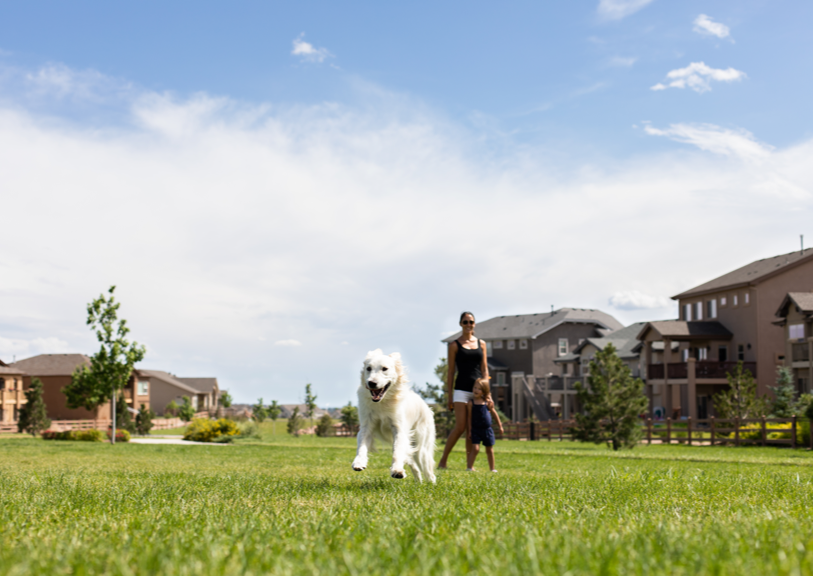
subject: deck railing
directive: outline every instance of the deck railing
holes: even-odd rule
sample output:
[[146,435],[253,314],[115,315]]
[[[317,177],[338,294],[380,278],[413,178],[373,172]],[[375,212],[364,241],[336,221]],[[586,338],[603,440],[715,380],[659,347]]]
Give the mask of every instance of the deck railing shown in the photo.
[[[703,360],[695,362],[695,377],[702,379],[725,379],[727,375],[736,371],[738,362],[727,361],[725,362]],[[667,364],[651,364],[648,366],[647,375],[648,380],[664,380],[664,367],[668,365],[668,379],[688,379],[688,363],[684,362],[671,362]],[[750,371],[752,375],[756,375],[756,362],[743,362],[743,369]]]
[[810,357],[809,354],[809,347],[807,343],[793,343],[792,346],[792,362],[809,362]]

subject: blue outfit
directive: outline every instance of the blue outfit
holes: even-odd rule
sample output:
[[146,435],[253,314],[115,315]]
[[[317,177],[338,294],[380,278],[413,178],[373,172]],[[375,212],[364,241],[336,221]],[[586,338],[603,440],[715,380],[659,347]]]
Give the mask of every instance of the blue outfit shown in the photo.
[[486,404],[479,405],[472,402],[471,421],[471,440],[472,444],[482,444],[487,447],[495,446],[495,436],[492,427],[492,419]]

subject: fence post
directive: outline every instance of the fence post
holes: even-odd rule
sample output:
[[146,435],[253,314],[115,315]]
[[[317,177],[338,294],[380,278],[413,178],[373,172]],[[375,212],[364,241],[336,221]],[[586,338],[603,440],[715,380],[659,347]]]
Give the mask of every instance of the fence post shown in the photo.
[[796,448],[797,440],[796,442],[797,422],[797,418],[795,414],[792,417],[792,427],[791,446],[794,450]]
[[762,447],[766,446],[766,420],[764,414],[763,414],[761,418],[761,435]]
[[652,437],[652,419],[647,419],[647,439],[648,445],[651,445]]
[[535,436],[535,424],[533,420],[530,423],[530,441],[534,441],[536,439]]
[[559,428],[559,439],[561,443],[563,440],[563,428],[562,421],[560,421],[558,422]]
[[739,418],[735,418],[735,446],[739,447],[740,446],[739,423]]
[[711,420],[711,446],[714,446],[715,440],[715,420],[713,415],[710,420]]
[[671,418],[667,418],[667,429],[666,442],[667,444],[671,444]]
[[692,421],[691,417],[687,417],[687,429],[688,445],[691,446],[692,444]]

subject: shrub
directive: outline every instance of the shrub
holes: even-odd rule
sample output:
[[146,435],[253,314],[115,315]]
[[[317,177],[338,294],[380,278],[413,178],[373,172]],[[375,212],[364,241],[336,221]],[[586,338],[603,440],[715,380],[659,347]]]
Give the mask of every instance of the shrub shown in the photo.
[[72,440],[72,431],[56,431],[46,430],[41,433],[43,440]]
[[182,406],[178,409],[178,415],[183,421],[188,422],[192,419],[195,413],[195,410],[192,404],[190,399],[187,395],[182,397],[183,402]]
[[304,418],[300,415],[298,407],[295,407],[292,412],[288,420],[287,425],[287,429],[288,433],[298,437],[300,431],[304,424]]
[[327,436],[329,431],[332,427],[334,422],[330,415],[326,413],[319,420],[316,426],[315,432],[317,436],[323,437]]
[[250,420],[238,424],[239,437],[246,438],[253,438],[260,439],[262,436],[259,425],[255,422]]
[[174,417],[178,415],[179,407],[175,400],[171,400],[166,406],[164,412],[164,417]]
[[135,427],[138,434],[144,436],[149,435],[150,431],[153,426],[152,420],[155,416],[155,413],[150,409],[145,408],[145,404],[142,404],[136,419]]
[[[129,442],[131,437],[130,433],[126,430],[117,428],[116,431],[115,442]],[[108,439],[110,439],[112,435],[110,430],[108,429],[107,434]]]
[[[187,427],[183,437],[186,440],[201,442],[226,441],[225,438],[231,439],[239,434],[239,430],[237,424],[232,420],[223,418],[215,421],[201,418],[195,418]],[[217,440],[222,437],[226,437],[222,440]]]
[[87,430],[80,430],[72,431],[72,440],[81,441],[99,442],[103,442],[105,438],[104,434],[101,430],[93,429]]

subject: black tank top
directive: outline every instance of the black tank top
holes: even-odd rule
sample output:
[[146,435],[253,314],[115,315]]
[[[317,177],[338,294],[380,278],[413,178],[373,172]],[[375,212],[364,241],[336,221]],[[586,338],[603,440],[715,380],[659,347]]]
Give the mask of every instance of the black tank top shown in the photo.
[[455,363],[457,370],[457,377],[454,389],[468,392],[472,392],[475,381],[482,377],[481,367],[483,358],[482,341],[478,339],[478,347],[475,349],[470,349],[464,348],[457,340],[457,352],[455,358]]

